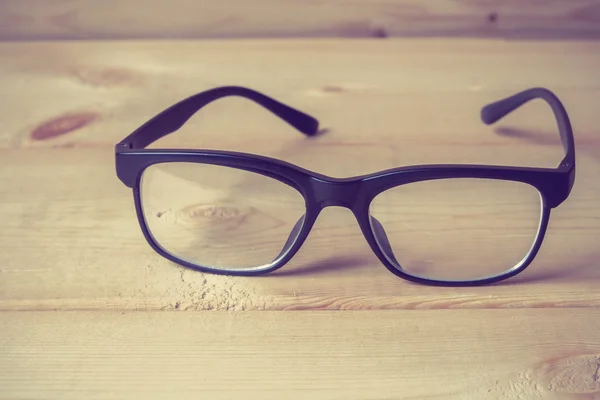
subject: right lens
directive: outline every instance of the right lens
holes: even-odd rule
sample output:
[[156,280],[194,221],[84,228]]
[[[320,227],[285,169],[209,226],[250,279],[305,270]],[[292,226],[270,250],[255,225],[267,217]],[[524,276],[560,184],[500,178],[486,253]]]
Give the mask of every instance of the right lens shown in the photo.
[[143,173],[140,184],[141,204],[145,223],[155,242],[166,252],[179,259],[196,265],[225,271],[248,270],[266,268],[286,253],[297,237],[304,222],[305,201],[300,192],[284,183],[263,175],[239,169],[207,164],[178,162],[154,164],[148,167]]
[[372,202],[370,208],[372,230],[380,248],[390,262],[407,274],[423,278],[444,281],[465,281],[482,279],[500,275],[519,265],[530,252],[539,232],[542,207],[541,197],[537,189],[524,183],[500,180],[460,178],[423,181],[407,184],[392,188],[378,195]]

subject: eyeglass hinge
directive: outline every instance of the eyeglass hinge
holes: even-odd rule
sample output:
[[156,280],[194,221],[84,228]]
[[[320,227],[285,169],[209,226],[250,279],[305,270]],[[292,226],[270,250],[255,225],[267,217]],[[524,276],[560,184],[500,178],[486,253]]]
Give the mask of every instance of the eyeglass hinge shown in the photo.
[[132,148],[132,144],[130,143],[118,143],[115,147],[115,152],[118,153],[125,150],[129,150]]

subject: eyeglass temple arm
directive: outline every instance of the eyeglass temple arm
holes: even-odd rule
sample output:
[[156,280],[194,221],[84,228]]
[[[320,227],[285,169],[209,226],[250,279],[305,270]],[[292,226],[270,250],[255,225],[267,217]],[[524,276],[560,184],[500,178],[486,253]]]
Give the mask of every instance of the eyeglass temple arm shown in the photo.
[[161,138],[181,128],[195,113],[208,104],[223,97],[237,96],[252,100],[270,111],[307,136],[315,136],[318,132],[319,122],[314,118],[258,92],[246,88],[234,86],[226,86],[213,89],[191,96],[170,107],[154,117],[121,141],[120,145],[132,149],[141,149]]
[[553,110],[558,126],[561,139],[565,153],[565,157],[561,162],[560,167],[567,167],[572,168],[575,164],[575,154],[574,137],[568,115],[562,103],[550,90],[543,88],[533,88],[521,92],[496,102],[489,104],[482,108],[481,113],[481,118],[484,123],[488,125],[492,124],[531,100],[539,98],[547,102]]

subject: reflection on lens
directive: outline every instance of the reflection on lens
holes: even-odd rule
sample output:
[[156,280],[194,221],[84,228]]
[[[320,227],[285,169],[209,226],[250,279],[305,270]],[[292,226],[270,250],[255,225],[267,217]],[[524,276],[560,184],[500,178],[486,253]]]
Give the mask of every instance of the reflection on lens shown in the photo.
[[[484,179],[461,178],[425,181],[407,184],[390,189],[378,195],[370,205],[370,214],[380,222],[373,230],[380,247],[394,265],[396,259],[400,269],[410,275],[434,280],[453,281],[482,279],[502,274],[518,266],[529,253],[538,234],[542,208],[541,196],[535,187],[519,182]],[[387,244],[383,234],[387,235]]]
[[284,254],[296,238],[304,220],[305,204],[303,196],[295,189],[277,180],[255,173],[228,167],[194,163],[163,163],[150,166],[143,173],[140,184],[141,203],[145,222],[155,242],[168,253],[182,260],[201,266],[224,270],[235,270],[264,268]]

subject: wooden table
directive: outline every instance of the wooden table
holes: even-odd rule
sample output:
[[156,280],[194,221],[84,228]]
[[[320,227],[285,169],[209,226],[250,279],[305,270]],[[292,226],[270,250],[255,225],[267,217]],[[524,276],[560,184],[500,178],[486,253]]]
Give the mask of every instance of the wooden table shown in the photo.
[[[323,40],[0,43],[0,122],[0,399],[166,397],[185,398],[462,399],[600,399],[600,245],[600,135],[598,115],[600,100],[600,44],[595,42],[515,42],[484,40]],[[555,167],[562,152],[550,110],[541,102],[532,103],[494,127],[483,126],[477,116],[482,105],[531,86],[546,86],[556,92],[571,115],[577,141],[578,175],[572,196],[554,212],[541,253],[525,273],[499,285],[471,288],[438,288],[412,284],[392,276],[372,254],[349,211],[330,207],[323,212],[304,247],[290,264],[268,277],[242,278],[204,274],[176,266],[154,253],[143,239],[133,208],[132,194],[115,176],[113,145],[151,116],[188,95],[216,86],[236,84],[254,88],[319,117],[328,133],[310,141],[251,103],[238,99],[221,100],[194,117],[182,130],[159,141],[154,147],[212,148],[251,152],[276,157],[333,176],[352,176],[397,166],[421,163],[475,163]]]

